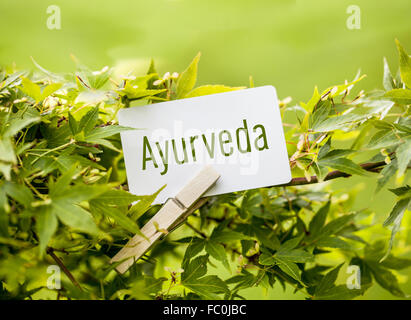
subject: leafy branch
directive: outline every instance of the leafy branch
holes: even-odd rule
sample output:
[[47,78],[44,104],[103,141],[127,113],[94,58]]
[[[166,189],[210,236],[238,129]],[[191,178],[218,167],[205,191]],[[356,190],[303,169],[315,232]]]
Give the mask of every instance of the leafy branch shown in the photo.
[[[172,232],[123,275],[118,275],[108,261],[159,209],[152,203],[163,188],[150,195],[135,195],[128,192],[119,132],[131,129],[116,124],[117,113],[121,108],[243,89],[219,84],[196,86],[200,55],[196,56],[184,71],[158,74],[153,61],[145,75],[130,75],[112,79],[112,69],[91,70],[78,62],[74,73],[62,75],[48,71],[34,62],[39,71],[33,77],[24,72],[0,70],[0,298],[35,298],[38,291],[48,294],[44,286],[31,290],[26,289],[37,282],[47,263],[46,254],[56,262],[71,281],[57,296],[64,299],[103,299],[107,297],[122,299],[241,299],[244,291],[252,287],[261,287],[269,290],[275,286],[291,286],[310,299],[351,299],[363,294],[375,283],[397,297],[406,297],[396,276],[411,266],[411,260],[400,256],[410,248],[401,229],[401,220],[408,214],[411,203],[409,172],[411,156],[411,58],[397,41],[400,58],[400,70],[394,77],[384,59],[383,90],[351,94],[363,77],[358,75],[351,81],[319,91],[317,87],[308,102],[292,105],[287,97],[279,103],[283,118],[292,117],[297,120],[284,126],[293,179],[287,184],[205,198],[193,214],[177,222],[172,230],[182,226],[178,232]],[[372,226],[380,231],[369,230],[370,210],[352,211],[352,201],[356,194],[355,188],[336,193],[328,187],[298,188],[343,177],[366,177],[378,172],[376,191],[389,190],[397,197],[384,223]],[[340,250],[347,264],[359,266],[361,273],[361,289],[352,290],[336,281],[344,265],[330,258],[327,265],[322,263],[321,255]],[[382,241],[375,236],[384,233],[384,228],[391,228],[391,235]],[[63,261],[54,252],[70,252]],[[231,275],[224,279],[220,267],[225,268]],[[366,160],[361,165],[354,161],[354,155]],[[72,274],[82,273],[81,283]],[[402,246],[396,246],[397,239],[402,239]]]

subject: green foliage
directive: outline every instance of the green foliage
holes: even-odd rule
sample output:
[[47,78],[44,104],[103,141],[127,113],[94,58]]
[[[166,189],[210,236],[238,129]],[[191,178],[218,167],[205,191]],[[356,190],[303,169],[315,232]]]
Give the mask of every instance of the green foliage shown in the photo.
[[201,53],[198,53],[186,70],[184,70],[178,78],[177,82],[176,91],[176,97],[179,98],[184,98],[186,95],[188,93],[193,89],[195,85],[197,80],[197,76],[198,64],[200,57]]
[[[159,209],[151,205],[162,188],[152,195],[133,195],[128,192],[119,133],[130,129],[116,124],[117,111],[135,104],[144,104],[243,89],[218,85],[196,86],[199,54],[181,74],[168,72],[161,78],[152,61],[146,75],[137,76],[131,75],[112,80],[109,67],[95,72],[78,63],[75,74],[57,75],[34,63],[39,72],[33,75],[24,72],[0,71],[0,298],[22,299],[43,297],[57,298],[56,291],[45,288],[47,265],[64,263],[63,287],[58,292],[58,298],[87,299],[241,299],[243,290],[253,287],[291,286],[309,299],[350,299],[364,294],[375,282],[397,297],[406,297],[397,277],[399,271],[411,267],[411,260],[393,255],[400,253],[404,246],[396,248],[396,242],[403,218],[410,208],[411,194],[406,178],[411,159],[410,78],[410,57],[397,41],[400,58],[400,76],[394,78],[385,60],[384,67],[383,90],[367,93],[352,94],[353,88],[363,77],[357,76],[353,81],[319,91],[316,87],[312,98],[298,106],[290,106],[284,101],[280,103],[282,115],[295,115],[298,124],[285,127],[290,163],[295,179],[287,186],[269,187],[213,197],[190,217],[186,225],[171,233],[123,275],[116,274],[109,260]],[[377,193],[395,179],[396,188],[391,190],[398,198],[383,226],[392,228],[391,239],[376,239],[372,234],[368,210],[355,211],[351,210],[354,191],[343,192],[331,189],[327,184],[312,185],[336,178],[357,176],[365,180],[374,177],[378,180]],[[359,266],[361,273],[361,288],[349,289],[341,278],[347,264]],[[167,263],[173,259],[179,262],[171,268]]]

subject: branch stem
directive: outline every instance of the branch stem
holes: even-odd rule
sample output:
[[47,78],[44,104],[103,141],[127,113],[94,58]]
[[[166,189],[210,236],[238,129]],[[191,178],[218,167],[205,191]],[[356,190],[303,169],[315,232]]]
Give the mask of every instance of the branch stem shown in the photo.
[[67,276],[73,284],[81,290],[82,290],[81,286],[80,285],[71,273],[64,264],[61,259],[54,254],[54,248],[48,247],[46,251],[54,260]]
[[[318,183],[320,182],[317,176],[311,176],[310,180],[304,177],[300,177],[294,178],[288,183],[280,186],[295,186],[313,184]],[[378,172],[382,169],[380,168],[384,166],[387,164],[383,161],[379,161],[381,162],[371,163],[364,163],[360,165],[364,170],[371,172]],[[332,180],[337,178],[344,177],[349,177],[352,175],[338,170],[336,170],[328,173],[326,177],[322,180],[325,181]]]
[[202,238],[206,239],[207,237],[207,235],[198,229],[188,222],[186,220],[185,224],[196,233],[200,235]]

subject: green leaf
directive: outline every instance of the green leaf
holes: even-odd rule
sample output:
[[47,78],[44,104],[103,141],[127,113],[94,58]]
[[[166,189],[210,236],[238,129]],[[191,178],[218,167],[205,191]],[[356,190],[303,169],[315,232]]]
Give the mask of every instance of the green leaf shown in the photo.
[[350,245],[345,241],[337,237],[325,237],[320,239],[316,242],[316,246],[320,247],[337,248],[345,250],[350,250],[352,249]]
[[391,232],[391,235],[388,249],[385,255],[381,260],[382,261],[383,261],[387,258],[390,253],[393,246],[394,241],[396,233],[399,231],[402,219],[405,212],[405,211],[411,203],[411,197],[407,197],[409,198],[404,198],[399,200],[394,207],[391,212],[389,216],[385,221],[383,225],[386,227],[390,225],[393,225]]
[[200,256],[192,260],[187,260],[183,261],[182,268],[185,270],[182,274],[181,279],[183,283],[188,283],[193,281],[205,275],[207,271],[207,264],[209,256],[207,253],[206,255]]
[[243,240],[248,239],[248,237],[239,232],[228,230],[229,231],[219,230],[217,232],[213,232],[210,238],[212,240],[216,242],[226,243],[232,241]]
[[322,279],[316,288],[315,292],[315,296],[320,296],[325,294],[335,286],[334,284],[337,278],[339,272],[344,262],[328,272]]
[[301,103],[301,104],[304,108],[306,111],[311,112],[314,108],[319,102],[321,98],[321,96],[319,93],[317,85],[314,90],[314,92],[311,98],[307,104]]
[[302,263],[310,262],[314,261],[314,255],[302,249],[285,250],[280,248],[280,250],[275,253],[274,258],[277,259],[286,260],[291,262]]
[[325,161],[329,161],[337,159],[342,158],[355,152],[355,150],[345,149],[336,149],[332,150],[326,154],[320,156],[320,153],[318,159],[322,161],[325,160]]
[[396,150],[396,155],[398,163],[398,176],[402,176],[405,172],[411,160],[411,139],[407,139],[404,143],[400,144],[400,145]]
[[[105,67],[101,70],[95,71],[90,70],[87,66],[77,63],[76,80],[79,86],[79,89],[99,89],[104,86],[104,85],[109,79],[110,74],[111,70],[107,67]],[[81,80],[80,82],[79,77]]]
[[52,205],[53,211],[64,224],[77,230],[94,235],[101,235],[101,231],[97,227],[91,215],[86,210],[79,206],[64,200],[59,200],[55,201],[52,201]]
[[134,195],[126,191],[119,189],[112,189],[100,195],[96,200],[107,205],[128,206],[129,204],[142,198],[142,196],[140,196]]
[[62,123],[64,124],[58,127],[50,126],[41,126],[40,129],[46,142],[47,142],[47,147],[50,148],[56,148],[66,143],[68,143],[71,135],[71,131],[69,126],[64,123]]
[[406,297],[406,296],[400,287],[397,279],[394,274],[390,271],[386,269],[381,267],[378,263],[374,262],[373,263],[369,262],[367,262],[368,267],[369,266],[374,278],[379,285],[383,288],[391,293],[395,296],[400,297]]
[[41,259],[49,242],[52,237],[57,229],[58,223],[57,218],[51,206],[40,206],[36,212],[35,216],[36,222],[36,226],[39,239],[39,253]]
[[362,294],[363,292],[362,290],[358,289],[350,289],[345,285],[339,285],[331,288],[327,291],[321,294],[315,296],[316,301],[317,300],[347,300],[352,299]]
[[141,231],[137,224],[118,208],[112,206],[108,206],[96,200],[92,200],[90,203],[91,208],[90,208],[92,212],[97,212],[103,215],[112,219],[120,226],[131,233],[136,234],[142,235]]
[[0,129],[2,133],[3,137],[12,137],[25,128],[32,124],[40,121],[40,116],[38,112],[34,109],[30,109],[26,111],[20,111],[16,112],[13,116],[9,118],[7,125],[1,127]]
[[[10,181],[11,179],[11,170],[12,166],[11,163],[6,163],[0,162],[0,173],[2,173],[4,177],[7,181]],[[0,143],[1,145],[1,141]]]
[[227,92],[244,89],[246,87],[230,87],[222,85],[205,85],[196,88],[192,90],[183,97],[186,98],[201,96],[219,93]]
[[389,191],[393,193],[399,197],[403,198],[407,198],[411,196],[411,187],[408,185],[406,185],[401,187],[393,189],[389,189]]
[[351,149],[356,150],[354,151],[362,150],[363,146],[365,145],[366,139],[369,133],[373,130],[373,126],[372,123],[367,121],[362,125],[360,125],[359,130],[360,130],[358,135],[353,142],[351,146]]
[[188,93],[194,88],[197,78],[198,63],[201,55],[202,54],[198,53],[186,70],[181,73],[179,77],[177,82],[176,93],[178,99],[184,98],[186,95]]
[[275,264],[276,262],[272,254],[265,252],[263,252],[259,257],[259,262],[260,264],[270,266]]
[[353,221],[356,214],[348,214],[331,221],[327,224],[325,226],[320,232],[320,236],[323,237],[329,236],[337,233],[347,225]]
[[406,138],[410,136],[409,134],[402,133],[397,133],[392,130],[381,130],[374,135],[367,144],[366,147],[370,149],[378,149],[382,148],[393,147],[398,144],[402,142],[403,142],[403,138]]
[[366,75],[359,75],[361,74],[359,70],[354,80],[350,82],[345,82],[344,84],[331,87],[330,87],[326,89],[322,92],[321,96],[326,96],[324,95],[328,94],[332,97],[335,97],[339,95],[344,94],[347,89],[351,87],[354,87],[352,86],[366,77]]
[[401,78],[402,80],[408,88],[411,88],[411,59],[410,57],[397,39],[396,38],[396,43],[400,58],[400,66]]
[[385,93],[384,97],[386,97],[395,102],[401,104],[410,104],[411,102],[411,90],[407,89],[394,89]]
[[366,116],[358,114],[352,112],[346,114],[334,116],[330,116],[326,118],[323,116],[317,119],[317,121],[313,124],[312,129],[317,132],[327,132],[345,128],[351,125],[353,122],[361,120]]
[[355,175],[369,176],[371,174],[365,170],[359,165],[355,163],[351,160],[343,158],[336,158],[338,159],[328,160],[326,159],[319,161],[319,164],[333,168],[348,174]]
[[411,267],[411,259],[395,257],[391,255],[389,255],[385,260],[380,263],[383,267],[391,269],[400,270]]
[[68,113],[69,123],[70,129],[73,135],[76,135],[79,131],[78,123],[77,122],[70,112]]
[[6,211],[7,201],[7,197],[3,187],[1,185],[0,187],[0,237],[8,237],[9,235],[8,227],[9,225],[9,219]]
[[74,203],[78,203],[82,201],[90,200],[98,197],[108,190],[110,188],[105,185],[82,185],[80,184],[66,189],[65,191],[60,193],[57,195],[53,196],[53,200],[63,199]]
[[84,168],[90,167],[92,168],[96,168],[101,170],[105,170],[105,168],[97,163],[89,159],[77,154],[68,155],[64,154],[62,154],[53,160],[58,163],[58,167],[62,173],[64,173],[70,169],[73,165],[78,164]]
[[236,275],[226,280],[226,284],[233,284],[235,283],[236,285],[232,291],[237,291],[241,289],[246,289],[251,287],[255,285],[256,283],[256,277],[252,274],[244,269],[242,269],[241,274]]
[[228,291],[227,285],[218,276],[214,275],[210,275],[204,277],[200,279],[196,279],[195,281],[187,282],[188,281],[182,282],[184,286],[189,289],[200,295],[203,299],[216,300],[221,298],[216,294],[223,293],[227,293]]
[[366,290],[372,286],[373,282],[373,280],[371,270],[367,264],[365,260],[358,257],[353,257],[355,258],[352,258],[349,264],[349,266],[358,266],[360,272],[359,276],[360,276],[360,283],[361,288],[360,289],[364,294]]
[[157,74],[157,72],[155,66],[154,59],[150,59],[150,63],[149,68],[147,72],[147,75],[153,74]]
[[203,250],[205,246],[206,241],[203,239],[197,238],[193,238],[186,250],[184,256],[183,261],[189,260],[193,258]]
[[36,84],[29,79],[25,77],[21,77],[23,86],[21,89],[24,93],[33,98],[36,102],[40,102],[42,99],[41,89],[39,85]]
[[54,73],[44,68],[35,61],[33,57],[30,57],[33,63],[40,71],[46,75],[51,79],[57,81],[62,81],[66,80],[64,76],[60,75],[61,74]]
[[62,83],[53,83],[49,85],[48,85],[44,88],[41,96],[41,100],[43,100],[47,97],[54,93],[54,92],[58,90],[62,87]]
[[384,56],[384,61],[383,59],[384,65],[384,70],[383,81],[383,85],[385,90],[388,91],[393,89],[395,85],[393,79],[388,63],[386,58]]
[[311,235],[318,235],[319,231],[321,230],[325,223],[327,215],[329,211],[331,203],[331,201],[328,201],[324,206],[320,208],[310,222],[309,227],[310,236]]
[[[411,134],[411,123],[408,122],[407,119],[401,118],[400,117],[400,122],[400,123],[393,123],[392,124],[393,127],[397,130],[403,133]],[[404,125],[402,124],[401,123],[402,122],[404,123]],[[405,120],[403,121],[401,121],[401,120]]]
[[16,155],[15,155],[13,143],[12,143],[10,138],[2,138],[4,139],[0,139],[0,160],[6,162],[16,163]]
[[317,176],[318,180],[318,182],[323,182],[329,171],[327,167],[319,164],[317,162],[313,162],[312,165],[312,167],[314,171]]
[[323,157],[327,154],[328,154],[331,148],[331,138],[328,138],[324,144],[321,147],[318,153],[318,159],[321,159]]
[[54,184],[49,186],[49,194],[51,198],[62,196],[64,197],[65,191],[66,191],[73,180],[73,178],[79,170],[76,163],[70,169],[60,176]]
[[331,102],[328,100],[320,100],[317,104],[315,108],[310,116],[309,121],[310,126],[313,130],[317,130],[317,128],[321,126],[322,123],[326,121],[328,116],[329,116],[331,108]]
[[31,204],[34,200],[33,194],[32,193],[29,188],[24,185],[13,183],[15,182],[5,182],[4,185],[4,191],[12,198],[27,208],[31,206]]
[[288,251],[293,249],[296,248],[303,238],[304,236],[304,234],[303,233],[298,236],[294,238],[288,240],[281,244],[281,246],[278,251],[280,252],[284,251]]
[[405,211],[408,207],[411,202],[411,197],[407,197],[409,198],[402,199],[398,201],[392,210],[389,216],[385,221],[383,225],[388,226],[392,224],[397,224],[401,222],[401,219]]
[[205,249],[208,254],[215,259],[222,262],[225,267],[229,270],[230,270],[229,263],[228,263],[226,251],[223,245],[211,240],[210,240],[206,242]]
[[267,230],[261,229],[260,230],[258,227],[253,230],[257,238],[261,243],[264,246],[273,250],[277,250],[280,246],[280,242],[275,233],[271,231],[267,233]]
[[394,159],[381,170],[379,178],[377,182],[377,184],[376,193],[380,191],[388,182],[389,180],[397,171],[398,166],[397,165],[397,159]]
[[97,127],[88,132],[84,137],[84,141],[90,142],[97,141],[104,138],[110,137],[121,132],[129,130],[137,130],[134,128],[117,125],[108,125],[110,126],[101,127]]
[[[147,99],[155,100],[153,99],[158,99],[163,100],[162,98],[155,96],[159,94],[167,91],[167,89],[147,89],[143,88],[148,84],[142,85],[144,86],[138,85],[133,85],[134,81],[126,84],[126,87],[121,90],[118,91],[119,95],[122,96],[128,96],[126,97],[130,100]],[[152,80],[146,80],[149,82]]]
[[121,150],[115,147],[110,141],[103,139],[98,139],[94,138],[92,142],[93,143],[107,147],[109,149],[113,150],[117,152],[121,152]]
[[262,197],[260,193],[258,191],[254,190],[249,190],[244,193],[243,199],[241,203],[241,207],[240,216],[241,214],[243,219],[244,218],[248,215],[254,215],[259,216],[261,213],[261,207]]
[[301,282],[301,274],[300,270],[297,265],[293,262],[287,260],[280,257],[274,257],[275,261],[280,269],[288,275],[294,279],[300,282]]
[[146,293],[156,294],[160,291],[162,290],[163,282],[167,280],[166,278],[159,278],[157,279],[153,277],[145,277],[145,284],[144,289]]
[[154,201],[157,197],[160,192],[167,186],[165,185],[164,185],[152,195],[141,196],[139,197],[139,201],[130,208],[129,213],[129,214],[132,218],[132,219],[136,220],[146,212],[151,206]]
[[85,116],[82,117],[80,121],[79,126],[80,130],[84,132],[84,134],[88,134],[96,125],[98,120],[99,108],[100,107],[96,106],[95,107],[88,111]]

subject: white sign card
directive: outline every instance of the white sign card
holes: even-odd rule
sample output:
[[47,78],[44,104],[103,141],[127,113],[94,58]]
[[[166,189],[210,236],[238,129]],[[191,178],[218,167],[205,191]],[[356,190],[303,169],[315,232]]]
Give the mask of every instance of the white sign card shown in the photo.
[[137,129],[122,132],[121,137],[129,189],[131,193],[138,195],[152,194],[164,185],[168,185],[159,194],[155,203],[164,203],[167,199],[175,196],[182,187],[206,165],[211,165],[221,176],[217,184],[204,195],[215,195],[287,183],[292,180],[279,107],[275,88],[271,86],[259,87],[140,106],[120,110],[118,117],[120,125],[132,127]]

